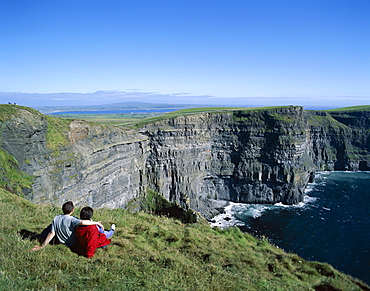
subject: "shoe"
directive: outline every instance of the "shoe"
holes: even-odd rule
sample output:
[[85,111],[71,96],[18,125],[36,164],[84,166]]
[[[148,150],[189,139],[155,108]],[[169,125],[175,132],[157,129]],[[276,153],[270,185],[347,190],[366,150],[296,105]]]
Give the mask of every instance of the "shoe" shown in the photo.
[[115,231],[115,224],[112,224],[111,226],[111,230]]

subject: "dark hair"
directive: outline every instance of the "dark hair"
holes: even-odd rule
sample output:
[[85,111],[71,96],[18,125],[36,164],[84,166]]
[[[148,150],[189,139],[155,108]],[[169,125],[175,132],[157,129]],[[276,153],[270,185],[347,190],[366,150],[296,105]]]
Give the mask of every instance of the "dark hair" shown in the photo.
[[80,219],[85,220],[90,220],[92,218],[93,214],[93,209],[90,207],[85,207],[81,209],[80,214]]
[[69,213],[73,212],[74,208],[73,202],[72,201],[69,201],[65,202],[62,206],[63,215],[64,214],[71,214]]

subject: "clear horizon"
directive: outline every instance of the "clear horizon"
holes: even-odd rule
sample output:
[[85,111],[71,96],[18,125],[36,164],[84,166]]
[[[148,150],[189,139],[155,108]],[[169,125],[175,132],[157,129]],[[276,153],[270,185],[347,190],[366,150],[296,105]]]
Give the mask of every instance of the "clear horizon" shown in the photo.
[[196,1],[144,0],[139,2],[113,0],[105,3],[95,0],[66,1],[59,2],[49,1],[5,0],[0,3],[0,38],[4,41],[0,47],[0,103],[14,102],[27,106],[96,105],[130,101],[208,104],[283,105],[307,105],[340,107],[370,104],[370,38],[368,38],[370,2],[363,0],[346,1],[342,0],[334,1],[305,0],[299,1],[248,0],[242,1]]
[[0,104],[5,104],[9,103],[14,104],[31,107],[56,106],[90,106],[109,105],[130,102],[142,102],[154,104],[191,105],[199,105],[241,107],[280,106],[294,105],[309,108],[325,108],[325,109],[365,105],[370,105],[369,98],[365,97],[353,96],[350,98],[347,96],[338,96],[330,98],[316,97],[303,97],[299,98],[279,97],[261,97],[239,98],[220,98],[212,96],[194,96],[182,94],[161,94],[150,92],[143,92],[137,91],[133,92],[121,91],[98,91],[93,93],[50,93],[40,94],[38,93],[0,92]]

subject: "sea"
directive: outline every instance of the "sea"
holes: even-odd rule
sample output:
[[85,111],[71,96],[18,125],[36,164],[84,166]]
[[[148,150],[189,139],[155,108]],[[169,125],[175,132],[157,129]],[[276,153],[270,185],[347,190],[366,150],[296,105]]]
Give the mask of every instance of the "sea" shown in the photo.
[[137,114],[144,113],[152,113],[157,112],[164,113],[173,111],[173,109],[145,109],[129,109],[127,110],[98,110],[92,111],[94,110],[78,111],[61,111],[49,113],[47,114],[52,115],[61,115],[74,114],[78,115],[83,114],[123,114],[134,113],[132,114],[139,113]]
[[225,213],[219,215],[213,219],[211,225],[223,228],[234,226],[240,227],[242,231],[254,234],[256,236],[266,236],[271,243],[283,249],[287,252],[295,253],[307,260],[328,263],[337,269],[370,284],[370,172],[317,172],[314,181],[306,189],[304,201],[296,205],[289,206],[279,203],[274,205],[230,203],[225,209]]

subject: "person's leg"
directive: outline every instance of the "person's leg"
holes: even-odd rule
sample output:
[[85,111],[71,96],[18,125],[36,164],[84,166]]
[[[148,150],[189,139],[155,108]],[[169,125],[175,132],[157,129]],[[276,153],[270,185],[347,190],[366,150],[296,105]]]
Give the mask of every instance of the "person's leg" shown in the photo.
[[104,233],[105,230],[102,228],[96,225],[97,229],[98,229],[99,233]]
[[39,235],[41,237],[45,239],[46,239],[47,236],[51,230],[52,225],[50,224],[51,225],[47,225],[49,226],[45,228]]
[[107,239],[110,239],[114,234],[114,230],[110,229],[112,230],[106,231],[104,231],[104,235],[105,234]]
[[105,234],[107,239],[110,239],[114,234],[115,229],[115,225],[113,224],[112,223],[111,228],[109,231],[107,231],[103,229],[98,227],[98,229],[100,233],[104,233]]
[[41,234],[24,229],[18,232],[22,238],[23,239],[37,240],[41,245],[45,240],[47,236],[51,229],[51,224],[41,232]]
[[85,247],[84,249],[78,241],[76,243],[72,245],[68,245],[67,247],[69,247],[69,248],[72,252],[77,254],[81,256],[85,255],[86,252]]
[[[48,235],[51,231],[52,226],[51,224],[43,230],[37,237],[38,241],[41,243],[43,243]],[[49,244],[54,245],[60,244],[60,243],[56,235],[55,235],[51,241],[50,240]]]

